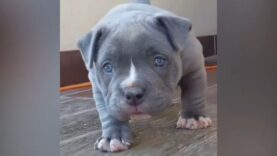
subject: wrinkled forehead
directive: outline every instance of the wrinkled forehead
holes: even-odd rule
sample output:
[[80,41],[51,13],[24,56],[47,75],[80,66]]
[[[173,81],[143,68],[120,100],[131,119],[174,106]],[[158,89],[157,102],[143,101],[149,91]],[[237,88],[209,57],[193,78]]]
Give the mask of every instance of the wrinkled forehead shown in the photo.
[[167,40],[165,35],[161,33],[156,30],[147,28],[140,26],[134,25],[130,25],[128,28],[126,25],[125,29],[119,28],[110,34],[108,36],[104,43],[100,46],[98,59],[100,63],[106,59],[116,59],[131,58],[133,59],[145,57],[159,53],[166,55],[173,51],[172,47],[170,45]]

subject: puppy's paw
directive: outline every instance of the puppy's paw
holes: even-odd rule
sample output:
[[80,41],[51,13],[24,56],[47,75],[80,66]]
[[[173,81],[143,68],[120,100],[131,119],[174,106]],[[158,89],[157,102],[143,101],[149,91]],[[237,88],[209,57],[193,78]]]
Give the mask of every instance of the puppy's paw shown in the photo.
[[127,150],[129,147],[130,143],[128,143],[123,140],[120,141],[116,139],[112,139],[110,142],[110,146],[111,152],[117,152]]
[[96,140],[98,141],[96,141],[94,146],[95,148],[96,149],[104,152],[111,151],[110,148],[110,140],[107,138],[105,138],[101,137]]
[[209,117],[205,117],[201,116],[198,118],[198,120],[194,118],[185,118],[181,116],[180,116],[176,124],[176,128],[190,129],[194,130],[192,129],[200,129],[210,127],[212,125],[212,121]]
[[99,138],[95,143],[95,149],[99,150],[103,152],[118,152],[128,150],[132,143],[132,136],[131,131],[127,125],[115,125],[113,126],[112,126],[102,130],[102,137]]
[[117,152],[124,151],[128,149],[130,147],[131,143],[124,141],[125,140],[112,139],[101,137],[96,141],[95,145],[95,149],[99,150],[103,152]]

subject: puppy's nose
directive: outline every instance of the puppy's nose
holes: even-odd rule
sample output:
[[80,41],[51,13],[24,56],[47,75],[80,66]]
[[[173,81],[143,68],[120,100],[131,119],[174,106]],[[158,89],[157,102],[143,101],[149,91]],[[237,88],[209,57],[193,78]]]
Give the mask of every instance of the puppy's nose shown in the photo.
[[131,105],[135,106],[141,104],[143,100],[145,93],[145,89],[144,89],[140,87],[131,87],[129,88],[125,88],[124,91],[125,99],[128,104]]

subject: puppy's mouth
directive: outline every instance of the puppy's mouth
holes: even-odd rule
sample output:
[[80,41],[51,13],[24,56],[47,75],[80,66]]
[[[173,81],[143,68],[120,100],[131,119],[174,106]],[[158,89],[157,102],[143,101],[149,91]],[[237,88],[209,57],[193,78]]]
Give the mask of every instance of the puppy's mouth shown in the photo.
[[139,105],[135,106],[130,106],[129,109],[129,114],[131,115],[135,115],[146,114],[145,111],[143,111],[142,107]]
[[140,108],[139,106],[134,106],[131,111],[130,115],[130,119],[133,121],[143,120],[151,118],[151,115],[148,114],[143,112]]

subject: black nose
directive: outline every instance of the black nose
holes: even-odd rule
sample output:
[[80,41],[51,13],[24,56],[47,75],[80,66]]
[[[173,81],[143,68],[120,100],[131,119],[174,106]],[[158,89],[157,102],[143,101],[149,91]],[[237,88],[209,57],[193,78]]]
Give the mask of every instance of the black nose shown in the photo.
[[124,90],[125,98],[126,102],[130,105],[134,105],[135,106],[141,104],[143,100],[145,93],[145,89],[138,87],[131,87],[129,88],[125,88]]

